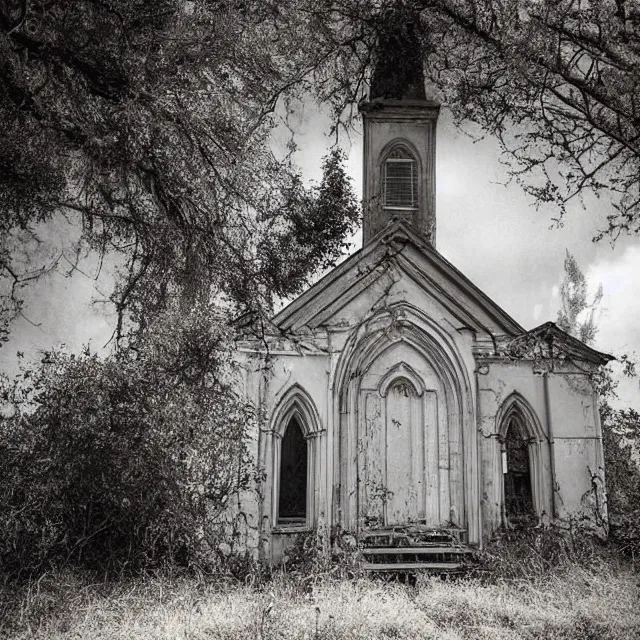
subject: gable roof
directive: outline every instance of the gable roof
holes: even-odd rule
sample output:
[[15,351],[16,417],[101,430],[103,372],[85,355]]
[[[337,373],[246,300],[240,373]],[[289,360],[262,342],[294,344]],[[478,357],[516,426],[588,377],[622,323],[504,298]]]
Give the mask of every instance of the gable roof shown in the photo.
[[[381,277],[385,265],[393,264],[432,296],[465,326],[476,330],[513,337],[524,333],[524,329],[509,315],[439,253],[420,235],[400,220],[395,220],[375,236],[362,248],[326,275],[277,314],[272,320],[279,329],[285,331],[305,326],[312,328],[319,327],[345,306],[361,292]],[[413,253],[412,260],[407,257],[407,253]]]

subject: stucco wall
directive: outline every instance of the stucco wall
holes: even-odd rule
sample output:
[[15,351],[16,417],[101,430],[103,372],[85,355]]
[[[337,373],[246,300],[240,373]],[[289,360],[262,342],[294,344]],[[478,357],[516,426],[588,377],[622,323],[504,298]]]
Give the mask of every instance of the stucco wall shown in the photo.
[[500,435],[502,410],[510,400],[516,400],[524,406],[528,407],[541,432],[538,437],[543,441],[539,444],[540,455],[539,484],[540,502],[549,517],[551,509],[551,461],[547,426],[545,410],[544,385],[543,378],[534,374],[531,362],[513,362],[501,360],[479,360],[476,372],[479,399],[478,408],[479,437],[481,442],[482,494],[483,530],[485,536],[490,536],[503,522],[502,510],[503,500],[503,476]]
[[[602,490],[604,479],[604,465],[601,433],[596,401],[592,386],[585,372],[573,372],[569,368],[548,374],[547,381],[550,410],[550,420],[552,432],[557,493],[556,506],[557,515],[561,518],[593,518],[596,498],[594,489]],[[598,496],[601,506],[603,497]]]
[[[602,505],[602,494],[597,497],[592,493],[595,485],[602,492],[604,478],[602,444],[596,403],[592,385],[585,371],[581,371],[574,366],[558,364],[554,369],[548,364],[543,368],[532,362],[519,362],[479,360],[477,373],[479,405],[479,436],[481,440],[483,484],[482,508],[484,535],[488,536],[501,525],[503,518],[501,511],[503,486],[499,421],[502,406],[516,394],[527,404],[537,420],[543,437],[538,437],[537,449],[540,456],[539,478],[533,478],[539,488],[538,510],[543,509],[544,520],[550,517],[566,521],[570,519],[587,519],[595,524],[598,519],[594,508]],[[595,473],[599,478],[594,486],[593,479]]]
[[[471,383],[462,387],[470,414],[464,423],[471,429],[459,451],[463,462],[444,465],[461,476],[450,486],[465,486],[465,522],[481,528],[485,539],[504,523],[501,430],[506,408],[514,404],[527,415],[531,456],[534,506],[542,521],[594,516],[593,474],[603,479],[601,434],[592,386],[585,372],[569,365],[541,368],[538,363],[477,355],[482,344],[486,355],[487,336],[466,329],[442,304],[409,278],[397,278],[391,273],[339,310],[326,327],[295,342],[282,341],[267,354],[241,352],[245,375],[247,397],[255,401],[261,416],[261,430],[251,441],[252,453],[263,479],[256,491],[242,499],[252,532],[247,538],[249,544],[262,540],[262,557],[275,559],[291,540],[291,532],[280,531],[271,545],[277,510],[278,429],[282,430],[275,417],[292,389],[299,388],[316,414],[316,432],[309,434],[312,475],[308,525],[328,527],[341,522],[355,528],[356,506],[355,479],[358,466],[358,449],[364,442],[351,441],[345,434],[357,431],[358,401],[342,406],[339,401],[346,380],[365,377],[367,369],[342,370],[348,349],[377,335],[402,342],[407,327],[433,334],[453,354],[459,368],[455,376]],[[412,356],[401,349],[389,352],[413,366]],[[345,450],[353,459],[353,469],[345,471]],[[420,316],[430,323],[416,329]],[[367,378],[365,388],[375,389],[375,382]],[[395,361],[383,361],[391,369]],[[383,378],[383,371],[370,370]],[[431,459],[425,448],[424,460]]]

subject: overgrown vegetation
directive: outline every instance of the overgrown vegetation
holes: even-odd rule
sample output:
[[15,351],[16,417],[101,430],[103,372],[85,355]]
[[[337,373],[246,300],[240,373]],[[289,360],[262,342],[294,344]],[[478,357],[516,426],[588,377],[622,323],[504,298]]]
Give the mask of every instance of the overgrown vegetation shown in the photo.
[[[49,569],[28,580],[7,582],[0,589],[0,632],[14,638],[176,638],[307,638],[324,639],[373,637],[386,638],[518,638],[615,639],[636,638],[640,627],[638,608],[637,561],[620,554],[617,546],[602,542],[577,527],[568,529],[552,526],[500,533],[483,552],[476,554],[466,575],[447,579],[422,575],[407,585],[392,579],[383,582],[371,579],[361,570],[356,538],[335,528],[330,534],[318,530],[299,537],[295,545],[286,552],[283,565],[277,568],[257,562],[250,554],[229,552],[214,565],[204,562],[182,567],[170,560],[153,574],[138,570],[135,575],[96,573],[90,545],[85,545],[85,555],[56,568],[54,555]],[[147,557],[141,568],[154,568]]]
[[[5,632],[15,638],[124,638],[128,640],[183,637],[194,638],[312,638],[317,640],[351,638],[404,638],[481,639],[508,638],[586,640],[636,640],[639,628],[637,575],[631,568],[595,552],[590,562],[582,565],[562,554],[554,567],[523,555],[524,547],[507,552],[503,545],[500,556],[515,559],[518,552],[529,575],[510,576],[506,571],[493,568],[491,581],[484,576],[445,580],[434,577],[420,578],[414,586],[356,578],[348,580],[324,575],[270,574],[266,581],[250,585],[229,577],[161,577],[95,584],[68,572],[49,574],[12,595],[6,592],[0,610]],[[526,553],[536,555],[536,550],[530,548]]]
[[4,388],[5,411],[13,412],[0,422],[0,573],[5,580],[36,576],[66,567],[88,568],[98,575],[127,574],[170,566],[191,566],[215,562],[225,512],[233,496],[251,480],[246,455],[247,434],[254,426],[253,409],[238,394],[238,374],[233,368],[229,328],[215,309],[197,308],[189,312],[169,312],[158,317],[143,339],[103,360],[87,352],[79,356],[49,352],[38,369],[24,371],[21,379]]
[[[24,637],[226,635],[268,638],[286,636],[495,637],[498,631],[532,637],[623,638],[637,630],[635,578],[582,541],[533,533],[516,541],[503,538],[485,558],[475,580],[455,584],[427,580],[417,591],[356,581],[338,583],[333,577],[353,565],[353,550],[319,548],[317,537],[302,538],[289,557],[286,582],[249,557],[229,552],[217,563],[226,510],[235,493],[252,481],[245,463],[246,436],[256,416],[238,396],[232,366],[230,313],[268,312],[274,297],[298,292],[313,271],[333,264],[360,215],[337,150],[325,159],[323,183],[316,189],[305,188],[289,155],[277,159],[270,146],[277,105],[311,91],[341,118],[362,94],[391,9],[411,18],[430,78],[445,95],[460,122],[473,121],[501,139],[516,178],[540,201],[564,205],[586,189],[609,190],[616,200],[607,233],[638,231],[638,12],[623,1],[610,13],[565,2],[305,2],[121,2],[33,1],[4,3],[0,11],[0,335],[9,333],[8,318],[21,311],[20,288],[45,270],[29,260],[41,223],[61,216],[76,222],[85,248],[120,256],[125,266],[111,297],[118,315],[116,353],[111,356],[48,354],[40,366],[3,388],[6,416],[0,423],[0,567],[6,581],[4,613]],[[626,442],[638,436],[639,415],[605,410],[603,414],[612,535],[624,551],[637,553],[640,481]],[[207,571],[208,579],[140,578],[147,571]],[[97,575],[124,579],[90,586]],[[566,314],[575,323],[580,296]],[[228,303],[223,310],[209,306],[212,298]],[[236,585],[239,579],[257,584],[256,590]],[[225,595],[217,587],[235,584]]]
[[640,439],[640,414],[633,409],[614,410],[605,401],[600,408],[603,431],[609,527],[611,541],[616,544],[621,552],[640,558],[640,468],[638,459]]

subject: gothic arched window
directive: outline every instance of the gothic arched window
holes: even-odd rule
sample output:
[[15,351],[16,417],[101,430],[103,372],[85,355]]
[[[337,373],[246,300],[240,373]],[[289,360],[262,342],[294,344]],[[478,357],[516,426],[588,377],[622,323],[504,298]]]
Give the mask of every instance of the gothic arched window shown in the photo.
[[512,419],[509,423],[503,445],[504,500],[505,514],[508,521],[513,522],[534,514],[532,484],[532,477],[530,465],[529,444],[518,420]]
[[302,430],[296,418],[291,417],[281,441],[278,513],[277,521],[279,525],[292,525],[305,524],[307,508],[307,442],[303,435]]
[[393,149],[384,162],[384,204],[385,208],[402,209],[416,209],[418,205],[418,167],[415,158],[403,147],[398,146]]

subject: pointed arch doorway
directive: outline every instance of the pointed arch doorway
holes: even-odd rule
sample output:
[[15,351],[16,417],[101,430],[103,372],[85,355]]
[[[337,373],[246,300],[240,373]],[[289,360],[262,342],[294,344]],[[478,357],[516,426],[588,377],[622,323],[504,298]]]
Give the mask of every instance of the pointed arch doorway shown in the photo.
[[[397,518],[436,528],[456,529],[465,541],[473,545],[481,542],[478,457],[471,389],[468,376],[455,344],[436,322],[405,302],[391,305],[374,316],[365,335],[354,334],[347,344],[337,365],[335,378],[337,433],[334,452],[336,493],[332,506],[334,520],[347,530],[356,532],[390,524]],[[393,416],[395,403],[400,415],[411,416],[410,432],[398,428],[404,421]],[[416,491],[398,505],[393,503],[399,491],[393,489],[394,482],[402,490]],[[395,479],[388,471],[393,464],[398,473]],[[402,513],[405,502],[409,507]]]
[[460,437],[450,435],[448,401],[442,381],[434,368],[420,352],[405,342],[397,342],[386,349],[375,358],[362,378],[358,394],[358,443],[357,468],[359,525],[365,529],[420,523],[435,527],[445,526],[452,521],[452,505],[454,514],[464,514],[462,487],[462,461],[459,449]]

